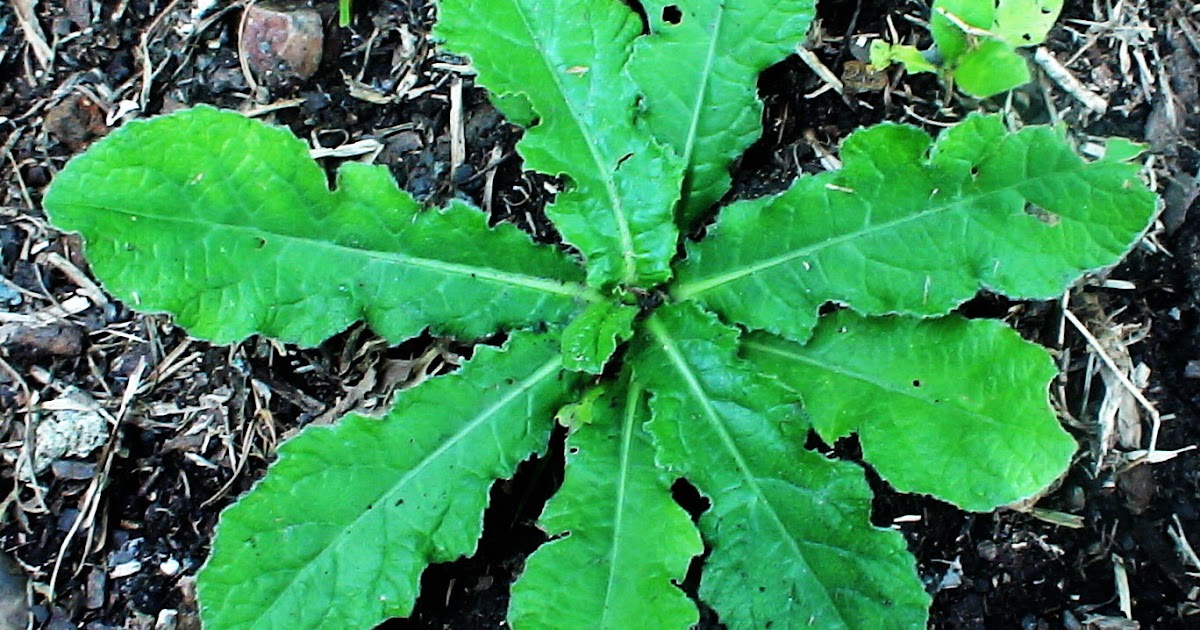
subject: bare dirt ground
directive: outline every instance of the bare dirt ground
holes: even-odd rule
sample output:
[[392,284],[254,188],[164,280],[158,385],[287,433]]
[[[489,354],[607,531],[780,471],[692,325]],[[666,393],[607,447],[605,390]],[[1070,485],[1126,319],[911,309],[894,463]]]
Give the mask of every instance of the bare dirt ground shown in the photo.
[[[425,337],[392,348],[359,326],[312,350],[300,350],[257,338],[226,348],[191,339],[164,316],[137,314],[106,295],[91,276],[80,242],[48,226],[39,198],[66,161],[122,122],[204,102],[283,124],[333,157],[389,164],[401,186],[435,205],[457,195],[551,243],[556,237],[541,213],[552,182],[523,172],[513,147],[521,131],[503,120],[473,83],[465,60],[440,54],[428,37],[436,10],[427,0],[358,2],[351,27],[336,26],[336,3],[319,3],[324,58],[309,79],[256,81],[237,45],[244,4],[170,0],[16,0],[0,5],[0,466],[0,628],[197,629],[193,576],[203,562],[218,513],[261,475],[279,442],[310,422],[330,422],[350,409],[379,409],[392,391],[448,369],[462,345]],[[1004,317],[1025,335],[1055,349],[1063,374],[1050,391],[1064,421],[1081,442],[1077,461],[1061,484],[1038,503],[988,514],[965,514],[937,501],[880,490],[874,521],[903,530],[934,600],[934,628],[1200,628],[1200,483],[1195,446],[1200,443],[1200,218],[1193,213],[1200,174],[1200,8],[1181,0],[1069,0],[1028,86],[982,105],[951,94],[933,78],[892,72],[881,81],[863,80],[852,61],[861,35],[924,43],[928,4],[920,0],[824,0],[809,48],[817,62],[791,57],[762,76],[765,134],[737,166],[735,196],[752,196],[779,189],[799,172],[827,169],[840,139],[856,127],[893,119],[935,130],[980,107],[1005,111],[1014,123],[1063,123],[1085,152],[1104,136],[1119,135],[1150,144],[1144,175],[1164,198],[1160,219],[1124,265],[1071,291],[1058,303],[1026,304],[982,296],[964,307],[966,314]],[[497,483],[478,555],[427,570],[417,613],[387,628],[501,628],[512,576],[543,538],[533,522],[561,477],[561,443],[544,460],[525,463],[513,481]],[[841,94],[811,69],[818,63],[843,82]],[[847,442],[836,449],[852,458],[856,446]],[[721,627],[710,611],[702,627]]]

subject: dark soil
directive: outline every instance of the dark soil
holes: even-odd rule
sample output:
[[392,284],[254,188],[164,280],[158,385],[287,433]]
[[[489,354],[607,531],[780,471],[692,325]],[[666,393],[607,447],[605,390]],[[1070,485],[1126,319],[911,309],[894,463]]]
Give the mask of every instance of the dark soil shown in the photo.
[[[261,476],[278,443],[307,423],[331,421],[346,411],[380,409],[393,391],[449,369],[469,348],[448,340],[420,338],[393,348],[358,326],[315,348],[300,350],[256,338],[230,348],[190,340],[165,317],[141,315],[93,291],[78,240],[47,227],[39,198],[63,163],[120,122],[202,102],[252,112],[330,148],[370,138],[382,143],[375,161],[388,165],[403,188],[434,205],[458,196],[552,244],[559,239],[541,212],[556,182],[523,171],[514,147],[521,130],[503,120],[455,58],[438,53],[427,38],[436,13],[428,0],[358,2],[352,27],[336,27],[336,2],[318,3],[325,25],[324,62],[311,78],[255,89],[242,73],[237,43],[241,7],[216,8],[199,21],[189,16],[193,2],[64,0],[37,4],[36,20],[54,55],[43,65],[14,11],[26,1],[0,4],[0,323],[15,327],[0,350],[0,417],[3,511],[0,540],[30,584],[26,606],[33,628],[197,628],[193,577],[205,558],[218,513]],[[1110,104],[1105,115],[1090,112],[1043,76],[1006,99],[980,104],[952,95],[933,77],[889,73],[886,87],[840,96],[824,84],[794,55],[761,76],[765,135],[736,166],[733,199],[779,191],[800,172],[822,171],[820,157],[856,128],[887,119],[935,130],[977,108],[1006,110],[1026,123],[1064,122],[1080,140],[1117,134],[1152,144],[1151,177],[1166,201],[1161,221],[1123,265],[1071,292],[1068,307],[1119,356],[1150,369],[1144,392],[1163,418],[1157,448],[1170,451],[1200,444],[1200,219],[1192,212],[1198,189],[1200,12],[1176,0],[1126,0],[1118,13],[1106,3],[1070,0],[1048,49]],[[932,628],[1184,628],[1200,626],[1200,567],[1187,558],[1184,540],[1200,545],[1200,481],[1193,451],[1156,463],[1131,464],[1128,454],[1148,446],[1149,419],[1135,443],[1116,442],[1101,456],[1100,403],[1107,391],[1090,345],[1064,319],[1060,304],[1022,304],[983,295],[963,308],[967,315],[1004,317],[1022,333],[1056,350],[1065,371],[1050,394],[1082,446],[1077,461],[1061,484],[1032,508],[970,515],[928,498],[896,494],[876,479],[875,523],[904,531],[934,601]],[[562,435],[556,435],[546,456],[523,463],[513,480],[496,483],[477,555],[426,570],[416,613],[385,628],[502,628],[510,584],[528,554],[546,539],[535,519],[563,477]],[[824,0],[810,48],[838,75],[857,52],[853,36],[895,32],[903,42],[927,44],[927,33],[914,22],[929,16],[922,0]],[[78,391],[112,416],[117,430],[90,455],[62,459],[33,479],[22,473],[32,424],[41,404]],[[455,82],[462,82],[467,155],[463,165],[451,167],[449,113]],[[704,510],[703,498],[682,482],[676,494],[689,509]],[[1080,516],[1074,527],[1051,523],[1054,513]],[[856,445],[834,444],[836,454],[854,458]],[[722,627],[707,609],[701,628]],[[55,314],[48,327],[31,323],[46,313]],[[702,560],[686,581],[693,591]],[[60,310],[87,297],[85,309]]]

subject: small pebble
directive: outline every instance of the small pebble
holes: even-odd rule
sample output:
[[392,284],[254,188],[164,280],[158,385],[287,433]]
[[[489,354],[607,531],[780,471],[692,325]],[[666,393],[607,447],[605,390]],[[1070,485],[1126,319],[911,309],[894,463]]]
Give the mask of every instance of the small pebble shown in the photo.
[[1187,363],[1185,367],[1184,376],[1190,379],[1200,379],[1200,361],[1192,360]]
[[1065,498],[1065,508],[1067,512],[1076,513],[1081,513],[1085,508],[1087,503],[1087,499],[1085,491],[1081,486],[1073,485],[1067,488],[1063,494]]
[[281,3],[258,3],[247,7],[240,35],[240,51],[245,61],[257,80],[270,87],[274,87],[306,80],[316,72],[321,62],[324,43],[323,25],[319,14],[314,9],[291,6]]
[[159,611],[155,623],[154,630],[176,630],[178,618],[178,611],[173,609],[164,609]]
[[109,573],[110,577],[115,579],[127,577],[138,573],[142,567],[142,563],[137,559],[114,566]]
[[1140,514],[1149,508],[1157,491],[1157,486],[1151,466],[1143,465],[1130,468],[1118,474],[1117,479],[1117,487],[1125,501],[1126,507],[1135,514]]
[[51,469],[55,476],[60,479],[73,480],[87,480],[91,479],[95,476],[97,468],[96,464],[92,462],[85,462],[65,459],[54,461],[51,465]]
[[43,124],[45,130],[72,149],[80,149],[95,138],[105,134],[108,129],[105,123],[105,114],[98,105],[89,98],[74,92],[56,104],[46,113]]
[[985,560],[990,562],[995,560],[999,554],[999,550],[996,544],[989,540],[981,541],[977,546],[977,551],[980,557]]
[[85,593],[86,597],[85,604],[88,609],[94,610],[99,609],[104,606],[107,582],[107,575],[103,569],[98,567],[92,569],[89,573],[85,585]]
[[164,576],[172,577],[179,573],[180,567],[179,561],[173,558],[168,558],[168,559],[159,564],[159,570]]
[[387,143],[387,150],[398,154],[418,150],[424,147],[424,143],[420,135],[416,132],[409,130],[405,130],[394,135]]

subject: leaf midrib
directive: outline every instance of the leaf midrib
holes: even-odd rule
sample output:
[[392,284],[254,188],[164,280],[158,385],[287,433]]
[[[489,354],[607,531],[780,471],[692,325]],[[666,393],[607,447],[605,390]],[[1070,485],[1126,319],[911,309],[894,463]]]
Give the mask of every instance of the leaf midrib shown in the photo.
[[692,170],[692,160],[695,148],[699,123],[704,102],[710,88],[713,63],[716,56],[717,43],[720,38],[726,13],[725,6],[723,2],[718,10],[717,20],[714,26],[707,51],[699,85],[694,102],[683,154],[683,162]]
[[[460,429],[408,470],[393,484],[378,495],[371,505],[385,505],[411,481],[414,476],[455,446],[514,400],[531,390],[548,377],[558,372],[561,367],[561,357],[555,356],[544,364],[530,376],[518,383],[510,392],[475,416]],[[384,513],[376,510],[362,510],[353,520],[341,529],[315,557],[294,573],[286,585],[278,591],[275,597],[256,619],[254,623],[270,618],[272,612],[282,602],[286,600],[285,596],[302,576],[306,575],[333,550],[340,548],[341,544],[361,523],[367,516]],[[398,412],[394,406],[389,415]],[[333,610],[332,606],[326,610],[326,615]]]
[[577,110],[573,101],[568,96],[560,75],[551,64],[540,43],[528,19],[524,6],[519,2],[512,2],[528,37],[538,52],[548,75],[557,89],[562,101],[570,113],[570,118],[584,139],[586,146],[595,166],[595,171],[603,185],[609,198],[613,217],[617,225],[624,268],[623,283],[630,285],[636,284],[638,277],[636,254],[632,234],[625,211],[624,201],[616,187],[615,179],[607,174],[611,172],[598,151],[598,143],[594,141],[589,128],[582,123],[582,117]]
[[[855,239],[864,237],[938,214],[954,210],[963,204],[982,200],[1028,186],[1033,182],[1052,177],[1069,175],[1081,171],[1085,165],[1071,165],[1075,167],[1031,177],[969,197],[961,196],[910,215],[872,225],[810,244],[784,253],[745,267],[711,277],[678,284],[671,293],[678,299],[689,299],[750,275],[788,263],[796,259]],[[822,175],[808,177],[809,185],[829,184]],[[759,211],[765,210],[789,193],[784,193],[778,197],[769,200]],[[858,194],[851,189],[849,193],[839,189],[831,189],[829,193]]]
[[815,582],[821,585],[821,594],[827,609],[834,612],[844,628],[848,625],[840,610],[834,604],[832,598],[813,570],[785,524],[759,484],[746,459],[721,421],[719,413],[713,407],[704,388],[661,321],[656,315],[645,320],[648,330],[658,341],[671,362],[701,405],[708,423],[718,435],[722,445],[733,459],[736,467],[760,505],[764,506],[771,521],[779,531],[796,559],[807,574],[813,577]]
[[841,366],[821,361],[807,355],[799,354],[779,346],[752,340],[745,340],[742,344],[744,348],[755,350],[823,369],[843,377],[876,387],[884,391],[926,404],[931,407],[952,408],[960,412],[1010,433],[1012,428],[1004,426],[999,420],[962,406],[953,398],[946,399],[947,404],[937,404],[930,398],[918,395],[911,389],[878,380],[866,374],[848,369]]
[[609,555],[607,583],[601,616],[597,628],[601,630],[609,628],[609,614],[612,609],[611,603],[618,578],[617,560],[620,554],[624,516],[625,512],[634,422],[642,391],[641,387],[630,381],[627,391],[621,429],[621,440],[619,458],[619,470],[616,503],[614,510],[613,542]]
[[360,255],[376,260],[441,272],[450,275],[464,276],[522,288],[580,299],[590,302],[598,302],[606,299],[597,291],[582,284],[502,271],[494,269],[407,255],[402,253],[363,249],[329,241],[266,230],[261,228],[241,224],[202,220],[133,211],[96,204],[79,203],[77,207],[92,211],[102,211],[140,219],[146,219],[209,229],[221,229],[253,235],[260,235],[313,247],[324,248],[354,255]]

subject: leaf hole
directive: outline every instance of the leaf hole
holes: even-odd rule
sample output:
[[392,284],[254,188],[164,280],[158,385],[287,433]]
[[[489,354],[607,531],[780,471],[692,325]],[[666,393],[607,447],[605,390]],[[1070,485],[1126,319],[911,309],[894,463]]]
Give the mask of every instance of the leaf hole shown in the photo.
[[918,388],[919,388],[923,385],[919,379],[916,379],[912,381],[912,386]]
[[671,486],[672,497],[691,517],[694,522],[698,523],[700,516],[711,507],[711,502],[693,485],[685,479],[679,478]]
[[579,448],[575,447],[570,447],[567,451],[571,454],[576,454],[579,452]]
[[674,25],[680,24],[683,16],[681,10],[675,5],[668,5],[662,9],[662,20],[666,23]]
[[1032,35],[1028,33],[1026,33],[1022,35],[1022,39],[1026,41],[1030,41],[1030,43],[1033,39]]
[[1026,204],[1025,209],[1025,213],[1035,218],[1039,221],[1050,226],[1056,226],[1061,222],[1061,218],[1056,214],[1033,204]]

